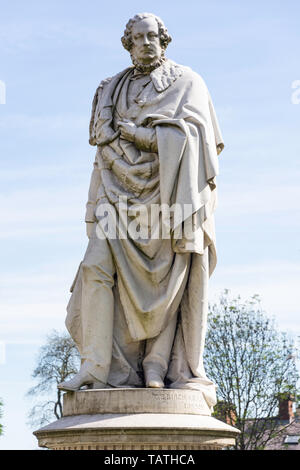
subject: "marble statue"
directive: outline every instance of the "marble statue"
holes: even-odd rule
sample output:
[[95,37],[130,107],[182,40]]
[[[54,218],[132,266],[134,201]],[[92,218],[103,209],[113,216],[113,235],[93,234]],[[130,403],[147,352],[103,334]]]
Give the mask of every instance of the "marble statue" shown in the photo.
[[[208,280],[216,265],[214,214],[216,203],[216,176],[218,172],[218,155],[224,147],[213,104],[203,79],[189,67],[180,65],[165,57],[165,51],[171,39],[162,20],[153,14],[143,13],[135,16],[128,22],[122,40],[123,47],[129,51],[133,65],[100,83],[93,101],[90,128],[90,144],[97,148],[87,204],[86,224],[89,243],[71,288],[72,293],[67,309],[66,325],[81,354],[81,369],[72,379],[59,384],[61,390],[76,391],[82,387],[95,388],[128,388],[132,387],[190,389],[201,391],[210,409],[216,404],[215,386],[205,374],[203,359],[208,303]],[[118,233],[110,237],[109,224],[118,228]],[[168,218],[162,212],[169,207]],[[149,230],[154,227],[156,236]]]

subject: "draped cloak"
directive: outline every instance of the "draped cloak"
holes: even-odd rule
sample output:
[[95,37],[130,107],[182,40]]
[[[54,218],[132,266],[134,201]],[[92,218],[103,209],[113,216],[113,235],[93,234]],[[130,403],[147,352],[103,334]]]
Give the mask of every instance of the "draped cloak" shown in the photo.
[[[214,386],[206,377],[203,365],[203,352],[206,328],[208,279],[216,265],[214,214],[216,203],[216,177],[218,173],[218,154],[224,147],[214,108],[207,88],[201,77],[189,68],[167,60],[151,73],[149,82],[144,88],[133,105],[128,108],[127,97],[129,79],[133,72],[133,66],[100,83],[93,101],[90,129],[90,144],[98,145],[87,206],[86,222],[97,221],[97,213],[103,204],[112,206],[117,213],[118,223],[127,234],[127,239],[107,240],[116,263],[117,281],[115,289],[116,309],[120,309],[124,318],[123,325],[128,331],[127,337],[133,342],[154,338],[161,333],[173,316],[179,311],[179,320],[174,341],[168,376],[170,382],[174,388],[184,387],[188,381],[191,387],[202,390],[209,405],[213,406],[215,402]],[[130,210],[141,203],[149,209],[154,204],[176,205],[182,209],[173,216],[169,240],[132,239],[128,225],[136,216]],[[80,299],[71,299],[68,307],[67,328],[78,346],[82,340]],[[140,131],[141,145],[136,145],[121,138],[117,126],[117,120],[132,120]],[[158,151],[143,149],[142,136],[143,129],[155,129]],[[117,335],[114,335],[114,354],[112,368],[116,367],[121,355]],[[176,229],[189,226],[193,228],[188,238],[175,236]],[[127,206],[123,210],[119,203],[119,196],[126,197]],[[161,217],[158,224],[162,225],[166,222]],[[149,229],[149,219],[145,223]],[[77,275],[75,283],[80,281]]]

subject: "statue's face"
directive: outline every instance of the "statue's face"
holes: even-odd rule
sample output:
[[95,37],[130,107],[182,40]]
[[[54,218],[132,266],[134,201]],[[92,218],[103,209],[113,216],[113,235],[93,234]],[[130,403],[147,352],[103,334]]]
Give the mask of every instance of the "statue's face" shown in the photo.
[[160,44],[159,32],[158,25],[154,17],[150,17],[139,21],[134,24],[132,28],[132,46],[131,53],[137,61],[143,64],[148,64],[160,58],[162,54],[162,48]]

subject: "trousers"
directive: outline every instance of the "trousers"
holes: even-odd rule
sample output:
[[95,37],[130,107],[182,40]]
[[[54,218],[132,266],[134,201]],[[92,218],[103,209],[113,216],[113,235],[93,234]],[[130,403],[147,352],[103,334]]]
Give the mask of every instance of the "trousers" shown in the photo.
[[133,371],[138,371],[140,367],[145,373],[149,369],[157,371],[163,379],[167,372],[177,324],[177,315],[174,315],[164,330],[154,338],[133,342],[130,336],[122,310],[116,287],[117,280],[116,265],[107,239],[99,239],[94,231],[89,241],[86,252],[80,267],[79,278],[76,282],[72,296],[81,297],[81,310],[83,314],[81,318],[81,339],[77,345],[81,355],[82,363],[87,362],[89,366],[89,371],[99,382],[108,383],[112,363],[117,361],[116,355],[122,355],[122,361],[115,365],[113,376],[114,386],[122,386],[141,385],[138,377],[132,378],[134,374],[124,373],[124,362]]

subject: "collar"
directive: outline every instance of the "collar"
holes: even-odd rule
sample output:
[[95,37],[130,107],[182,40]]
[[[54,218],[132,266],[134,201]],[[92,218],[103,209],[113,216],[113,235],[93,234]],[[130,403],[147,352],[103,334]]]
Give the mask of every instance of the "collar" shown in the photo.
[[[173,61],[166,59],[162,64],[151,72],[149,76],[157,92],[161,92],[165,90],[182,75],[183,69]],[[132,80],[148,75],[146,73],[144,74],[138,71],[134,67]]]
[[143,73],[139,71],[135,68],[134,67],[133,72],[129,77],[130,80],[133,81],[137,80],[141,78],[148,77],[149,79],[149,81],[151,81],[150,74],[148,73]]
[[165,90],[183,74],[183,70],[181,66],[172,61],[167,59],[163,64],[156,69],[151,72],[150,76],[154,86],[157,92],[161,92]]
[[[150,77],[154,87],[157,92],[163,92],[183,74],[183,67],[168,59],[164,63],[156,69],[150,73]],[[127,78],[134,68],[133,65],[119,73],[113,77],[105,80],[101,82],[97,90],[96,96],[100,88],[102,89],[101,108],[108,107],[113,105],[112,99],[112,95],[116,87],[123,81]]]

